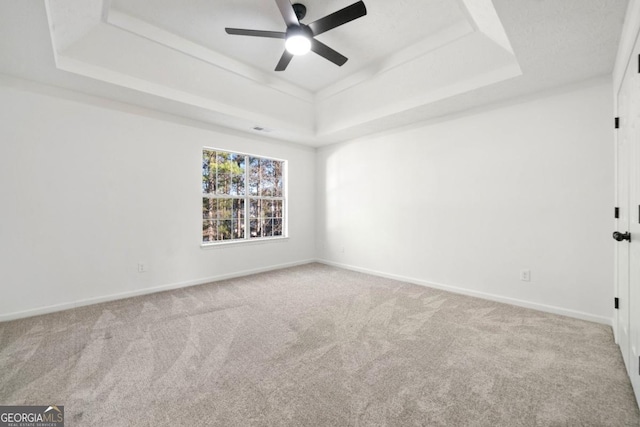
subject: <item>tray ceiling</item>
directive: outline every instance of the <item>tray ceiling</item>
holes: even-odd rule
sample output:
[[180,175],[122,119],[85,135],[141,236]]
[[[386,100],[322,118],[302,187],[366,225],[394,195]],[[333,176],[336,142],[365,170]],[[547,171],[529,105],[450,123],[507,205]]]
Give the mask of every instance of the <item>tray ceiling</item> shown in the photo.
[[[247,132],[258,126],[267,130],[265,136],[317,146],[388,129],[521,94],[610,73],[627,2],[615,0],[550,1],[510,0],[365,0],[368,15],[318,36],[319,40],[350,58],[341,68],[313,54],[295,58],[285,72],[272,71],[283,50],[283,40],[227,35],[223,28],[230,27],[282,31],[286,29],[274,0],[207,0],[45,0],[35,2],[4,2],[0,7],[0,47],[16,57],[9,61],[0,59],[1,72],[100,95]],[[302,0],[308,9],[306,24],[351,4],[353,0]],[[46,58],[34,59],[21,50],[29,48],[40,51],[51,49],[52,67]]]

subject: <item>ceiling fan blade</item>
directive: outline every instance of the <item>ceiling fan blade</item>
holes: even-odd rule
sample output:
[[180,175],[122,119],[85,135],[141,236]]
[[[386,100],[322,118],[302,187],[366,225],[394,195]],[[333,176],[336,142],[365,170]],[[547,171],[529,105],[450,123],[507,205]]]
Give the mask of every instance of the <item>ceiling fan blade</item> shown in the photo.
[[315,39],[311,39],[311,50],[317,54],[321,56],[339,66],[343,65],[347,62],[348,58],[347,58],[331,48]]
[[290,0],[275,0],[285,22],[288,27],[295,25],[295,26],[299,26],[300,24],[292,5]]
[[308,25],[315,36],[351,21],[363,16],[367,14],[367,10],[363,1],[360,1],[324,17]]
[[285,50],[282,56],[275,69],[275,71],[284,71],[287,67],[291,61],[294,55],[290,53],[286,50]]
[[228,34],[237,35],[251,36],[260,37],[274,38],[285,39],[287,33],[281,32],[269,31],[253,30],[245,29],[229,28],[225,28],[225,30]]

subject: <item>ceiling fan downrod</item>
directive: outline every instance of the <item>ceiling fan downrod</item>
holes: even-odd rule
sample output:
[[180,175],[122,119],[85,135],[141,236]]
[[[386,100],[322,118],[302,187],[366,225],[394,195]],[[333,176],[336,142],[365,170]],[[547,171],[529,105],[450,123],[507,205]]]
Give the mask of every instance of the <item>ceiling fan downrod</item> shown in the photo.
[[304,5],[300,3],[294,3],[292,6],[295,13],[299,21],[300,21],[305,18],[307,10],[305,5]]

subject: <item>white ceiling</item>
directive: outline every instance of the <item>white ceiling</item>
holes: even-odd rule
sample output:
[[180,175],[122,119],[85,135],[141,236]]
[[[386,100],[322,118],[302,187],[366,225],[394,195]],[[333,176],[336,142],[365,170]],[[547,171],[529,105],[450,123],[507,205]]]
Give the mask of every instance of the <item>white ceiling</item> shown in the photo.
[[[327,144],[434,118],[482,105],[611,73],[628,0],[408,0],[398,1],[364,0],[369,14],[319,36],[320,40],[350,58],[341,68],[313,54],[295,58],[285,72],[272,71],[283,50],[283,40],[227,35],[223,27],[284,31],[284,23],[273,0],[157,0],[151,3],[146,0],[12,0],[0,2],[0,73],[146,107],[180,116],[248,132],[255,126],[267,128],[265,136],[316,146]],[[346,6],[356,0],[302,0],[308,10],[306,24]]]

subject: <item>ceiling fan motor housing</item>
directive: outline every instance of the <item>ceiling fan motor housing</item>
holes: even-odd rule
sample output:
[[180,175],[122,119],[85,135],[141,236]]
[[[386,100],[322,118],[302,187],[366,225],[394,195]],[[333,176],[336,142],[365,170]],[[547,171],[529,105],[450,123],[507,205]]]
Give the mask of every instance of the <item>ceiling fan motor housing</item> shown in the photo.
[[286,37],[287,39],[291,37],[299,35],[299,36],[303,36],[309,39],[311,39],[313,36],[312,30],[306,25],[302,24],[299,26],[294,26],[288,27],[286,33]]

